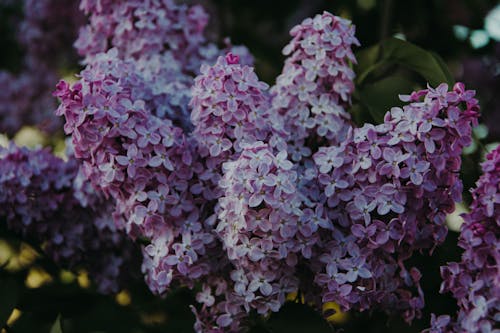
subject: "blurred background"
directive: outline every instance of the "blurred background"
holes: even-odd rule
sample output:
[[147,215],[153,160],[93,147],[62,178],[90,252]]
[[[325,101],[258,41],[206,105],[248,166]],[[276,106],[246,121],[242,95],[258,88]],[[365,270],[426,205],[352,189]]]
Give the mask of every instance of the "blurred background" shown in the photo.
[[[261,79],[271,84],[281,71],[284,58],[281,51],[289,39],[289,30],[304,19],[325,10],[349,19],[356,25],[357,36],[361,44],[360,51],[391,37],[405,40],[438,55],[443,59],[454,79],[464,82],[468,89],[475,89],[482,108],[481,125],[474,130],[475,142],[463,152],[464,205],[458,207],[459,212],[464,210],[469,199],[467,189],[473,186],[479,175],[479,164],[485,152],[500,140],[500,105],[496,96],[500,91],[500,3],[493,0],[268,0],[201,0],[188,3],[201,3],[211,15],[207,37],[221,41],[219,36],[229,36],[234,44],[245,44],[256,58],[256,70]],[[69,271],[53,265],[43,254],[43,244],[34,244],[8,231],[0,218],[0,333],[22,332],[191,332],[194,318],[188,307],[194,296],[189,290],[179,289],[163,299],[153,296],[140,278],[118,294],[105,296],[98,294],[84,270]],[[0,0],[0,145],[13,138],[19,145],[36,146],[52,146],[57,154],[63,155],[64,139],[61,124],[53,114],[56,104],[50,93],[60,77],[71,77],[81,69],[71,45],[76,38],[77,28],[86,19],[77,12],[77,0],[68,12],[36,11],[35,1],[28,1],[34,8],[23,8],[23,1]],[[456,310],[455,300],[448,295],[439,294],[440,279],[439,266],[459,259],[461,252],[456,245],[461,218],[456,213],[448,219],[450,231],[447,241],[430,256],[426,255],[415,256],[413,263],[423,272],[422,284],[427,305],[422,317],[409,327],[398,318],[389,318],[383,313],[341,313],[334,303],[327,306],[339,311],[325,320],[294,295],[289,295],[290,302],[278,313],[266,319],[252,318],[252,332],[333,332],[418,332],[429,326],[430,312],[454,314]],[[40,24],[36,34],[24,24],[27,15]],[[375,121],[372,116],[357,121]]]

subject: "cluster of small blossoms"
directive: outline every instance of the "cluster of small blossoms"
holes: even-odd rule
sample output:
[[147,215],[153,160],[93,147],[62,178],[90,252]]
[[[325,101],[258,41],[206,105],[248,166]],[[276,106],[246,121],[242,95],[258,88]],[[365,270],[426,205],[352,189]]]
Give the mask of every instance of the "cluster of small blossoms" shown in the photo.
[[52,115],[53,111],[56,106],[55,100],[50,93],[53,89],[54,82],[57,82],[57,77],[53,72],[44,70],[39,67],[34,71],[26,71],[16,74],[6,71],[0,71],[0,85],[2,88],[0,91],[0,133],[5,133],[12,137],[24,125],[36,125],[45,132],[49,133],[55,131],[61,124],[59,120]]
[[194,74],[198,73],[202,63],[213,63],[219,54],[229,50],[241,55],[243,61],[252,63],[253,59],[245,47],[233,47],[229,40],[225,40],[225,50],[221,51],[216,45],[207,41],[203,33],[208,22],[208,15],[200,5],[189,6],[184,4],[178,5],[172,0],[153,0],[132,2],[123,0],[111,1],[82,0],[80,7],[89,17],[89,24],[81,28],[79,36],[75,46],[80,54],[85,57],[85,63],[89,64],[99,60],[94,59],[110,49],[116,49],[118,58],[135,63],[134,73],[142,78],[133,95],[135,99],[143,99],[156,116],[169,119],[186,130],[190,130],[188,103],[191,96],[190,92]]
[[267,92],[268,85],[258,79],[252,67],[239,64],[239,56],[229,53],[224,57],[219,57],[215,65],[202,65],[200,75],[196,77],[192,92],[191,109],[191,119],[194,129],[192,134],[198,143],[201,156],[210,158],[215,164],[220,164],[235,154],[240,154],[243,144],[258,141],[271,142],[274,147],[278,146],[282,148],[287,144],[283,141],[284,133],[282,127],[282,119],[275,113],[270,111],[270,98]]
[[[24,53],[20,72],[12,72],[8,69],[0,70],[0,84],[2,88],[0,92],[0,132],[13,135],[24,125],[36,125],[46,132],[55,132],[61,125],[59,119],[53,116],[53,111],[56,107],[56,101],[51,94],[53,87],[57,82],[61,64],[66,64],[74,59],[71,45],[77,34],[77,28],[82,21],[83,16],[79,14],[77,1],[63,0],[24,0],[21,5],[23,9],[23,17],[13,21],[12,31],[18,31],[15,37]],[[19,3],[6,4],[2,3],[0,6],[19,6]]]
[[288,141],[292,143],[289,147],[293,160],[298,161],[304,156],[309,156],[311,146],[325,142],[333,145],[343,141],[350,126],[350,117],[345,108],[350,105],[350,97],[354,89],[354,72],[348,65],[357,62],[351,49],[352,45],[360,45],[354,34],[355,28],[349,21],[325,12],[323,14],[305,20],[291,30],[292,40],[284,49],[283,53],[288,56],[282,73],[277,79],[276,84],[271,90],[273,94],[272,107],[285,116],[286,129],[289,134]]
[[[189,59],[200,59],[193,50],[203,49],[203,42],[195,38],[183,43],[184,31],[191,31],[182,17],[194,7],[176,6],[170,1],[150,1],[125,7],[122,1],[82,1],[82,8],[91,14],[91,23],[79,38],[101,45],[95,50],[88,48],[87,65],[76,84],[60,83],[55,94],[63,102],[56,113],[66,117],[65,132],[72,135],[76,158],[82,159],[85,177],[115,203],[114,220],[134,239],[146,239],[142,269],[151,291],[163,295],[172,285],[203,286],[197,297],[200,307],[193,308],[197,318],[195,329],[199,332],[241,332],[244,319],[252,309],[261,314],[279,310],[288,292],[299,290],[317,305],[333,300],[346,309],[381,308],[389,312],[401,312],[409,322],[424,306],[417,268],[405,268],[405,262],[415,250],[429,249],[442,242],[446,234],[444,218],[460,197],[461,187],[458,175],[461,148],[471,142],[470,122],[474,122],[478,103],[459,83],[450,93],[445,85],[404,96],[410,105],[390,110],[383,125],[352,128],[345,108],[349,107],[354,75],[348,64],[355,62],[350,46],[358,44],[351,23],[327,13],[308,20],[291,31],[294,39],[284,52],[290,54],[283,74],[269,95],[251,68],[232,53],[218,59],[214,66],[203,66],[190,93],[183,92],[193,82]],[[151,31],[179,34],[172,42],[148,43],[148,31],[142,17],[150,17]],[[179,17],[170,28],[160,19],[168,6]],[[133,27],[118,29],[121,14]],[[177,97],[175,108],[160,109]],[[135,46],[134,39],[145,48],[142,54]],[[191,95],[192,114],[185,102]],[[199,27],[206,25],[199,13]]]
[[117,292],[133,274],[135,247],[115,224],[111,214],[110,205],[92,191],[86,183],[75,159],[66,162],[54,156],[47,149],[31,150],[11,145],[7,148],[0,148],[0,218],[7,223],[7,227],[26,238],[42,244],[44,253],[55,262],[73,270],[82,268],[87,269],[98,290],[105,293]]
[[117,48],[122,58],[137,58],[149,54],[160,54],[166,51],[171,51],[176,59],[182,63],[183,69],[198,69],[191,66],[199,66],[199,61],[193,58],[199,55],[200,49],[206,42],[203,33],[208,22],[208,15],[201,6],[178,5],[172,0],[127,1],[123,0],[81,0],[80,9],[89,16],[89,24],[81,28],[80,33],[75,45],[80,55],[87,57],[86,62],[89,62],[91,57],[112,48]]
[[[322,287],[323,302],[335,301],[346,309],[353,308],[362,310],[378,308],[391,312],[402,313],[407,322],[419,316],[424,304],[423,295],[419,285],[420,273],[416,267],[407,268],[404,263],[417,250],[432,249],[444,241],[447,232],[445,215],[453,211],[455,202],[461,199],[462,186],[458,175],[461,163],[460,156],[463,148],[471,143],[471,123],[475,122],[478,107],[472,91],[466,91],[462,84],[456,84],[451,92],[445,83],[435,89],[429,88],[401,98],[410,103],[401,108],[393,108],[387,113],[383,124],[377,126],[367,125],[350,131],[346,140],[338,146],[321,147],[313,157],[318,169],[317,179],[325,207],[322,217],[334,222],[333,232],[321,234],[323,246],[317,257],[319,262],[311,264],[320,270],[316,276],[315,282]],[[466,110],[460,110],[460,105],[465,105]],[[410,293],[413,288],[417,295]]]
[[432,316],[431,328],[426,331],[430,333],[459,332],[497,332],[500,325],[500,146],[488,154],[486,160],[482,165],[483,174],[476,184],[476,188],[472,191],[473,199],[470,212],[464,215],[464,222],[461,227],[459,246],[464,249],[461,263],[450,263],[446,266],[441,267],[441,273],[443,280],[441,287],[441,292],[451,292],[456,299],[459,307],[458,315],[453,321],[449,315]]
[[25,50],[28,57],[33,58],[32,62],[45,64],[49,67],[55,69],[61,69],[61,63],[71,66],[70,62],[75,60],[75,55],[71,46],[73,42],[76,38],[79,27],[84,24],[84,15],[78,10],[78,1],[74,0],[23,0],[23,8],[24,18],[20,25],[17,38]]
[[[125,59],[132,58],[136,59],[151,55],[156,55],[168,52],[178,61],[184,72],[197,73],[201,64],[205,62],[213,62],[221,52],[215,44],[208,42],[204,34],[209,18],[202,6],[196,5],[176,4],[174,0],[149,0],[145,1],[107,0],[81,0],[80,9],[89,16],[89,24],[80,28],[80,33],[75,45],[80,55],[85,57],[88,64],[95,55],[106,51],[112,48],[117,48],[121,57]],[[253,58],[245,47],[233,47],[228,39],[225,39],[226,51],[233,48],[233,52],[240,55],[245,63],[253,63]]]
[[133,63],[119,60],[112,50],[102,55],[82,72],[80,81],[70,86],[62,80],[55,93],[63,102],[56,113],[66,117],[65,132],[71,134],[76,157],[83,160],[83,170],[94,186],[116,202],[115,219],[124,227],[131,238],[146,238],[151,243],[144,248],[143,270],[151,290],[157,293],[164,293],[174,279],[190,285],[210,268],[198,259],[207,253],[207,247],[213,246],[214,236],[206,230],[211,206],[211,201],[218,196],[204,182],[205,167],[197,156],[195,141],[185,136],[181,128],[175,126],[168,120],[154,116],[143,100],[133,98],[133,86],[137,78],[133,72]]
[[239,304],[242,311],[247,312],[251,309],[256,309],[259,314],[266,314],[271,311],[278,311],[285,300],[284,289],[297,290],[299,281],[295,276],[295,268],[299,257],[310,258],[312,245],[317,242],[312,223],[300,223],[301,209],[301,201],[295,185],[297,174],[292,169],[293,165],[286,157],[286,150],[275,155],[267,144],[257,141],[251,144],[244,145],[242,153],[235,161],[227,162],[223,165],[224,176],[219,184],[225,194],[219,199],[218,220],[215,231],[221,240],[228,257],[234,268],[229,275],[233,285],[228,294],[232,304]]

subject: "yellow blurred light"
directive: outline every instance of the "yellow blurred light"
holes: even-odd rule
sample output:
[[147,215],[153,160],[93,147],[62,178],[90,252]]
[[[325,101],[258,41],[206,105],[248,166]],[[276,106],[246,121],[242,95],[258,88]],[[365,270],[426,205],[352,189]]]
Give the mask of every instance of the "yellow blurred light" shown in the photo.
[[18,257],[19,263],[24,267],[25,267],[33,263],[39,255],[38,252],[29,245],[25,243],[21,243],[20,247],[20,251]]
[[116,302],[120,305],[123,306],[127,306],[131,304],[131,296],[129,292],[125,290],[124,290],[120,292],[115,296],[115,298]]
[[450,215],[449,213],[446,217],[446,222],[448,229],[452,231],[459,232],[460,228],[464,221],[462,217],[460,215],[464,213],[467,213],[467,210],[463,203],[457,203],[455,206],[455,210]]
[[9,317],[7,321],[7,326],[11,326],[18,320],[22,313],[21,311],[16,308],[15,308]]
[[29,271],[25,281],[25,285],[29,288],[38,288],[50,282],[53,280],[50,274],[49,274],[44,270],[42,268],[36,267],[32,267]]
[[328,302],[324,304],[323,305],[323,312],[334,309],[333,310],[336,312],[328,317],[327,316],[327,321],[338,324],[345,323],[348,319],[348,313],[346,312],[341,311],[340,306],[336,303],[332,302]]
[[3,134],[0,134],[0,147],[8,147],[9,143],[9,140],[7,136]]
[[0,239],[0,266],[5,266],[3,265],[7,264],[6,269],[8,269],[13,255],[14,255],[14,252],[12,248],[8,242],[4,240]]
[[68,284],[72,283],[75,279],[76,278],[74,274],[70,271],[66,270],[61,270],[59,274],[59,277],[62,282],[66,284]]
[[153,325],[162,324],[166,322],[168,318],[167,314],[163,312],[153,312],[151,313],[141,313],[140,317],[142,322],[147,325]]
[[81,288],[85,289],[90,287],[90,280],[88,276],[88,273],[84,270],[80,270],[78,273],[77,279],[78,283]]
[[363,10],[369,10],[373,9],[376,5],[376,0],[357,0],[357,6]]
[[74,84],[74,83],[78,82],[78,77],[75,75],[78,73],[71,71],[65,71],[60,73],[60,77],[62,77],[62,79],[70,84]]
[[68,156],[66,154],[66,144],[64,140],[65,139],[59,139],[54,142],[53,143],[53,151],[54,155],[66,161],[68,160]]
[[303,295],[302,294],[299,301],[298,297],[298,293],[296,292],[292,292],[286,295],[286,301],[290,301],[303,304],[305,303],[305,299]]
[[5,267],[5,270],[12,272],[18,271],[29,266],[34,262],[38,255],[38,254],[32,247],[25,243],[21,243],[17,249],[6,241],[1,239],[0,240],[0,266],[7,264]]
[[13,139],[15,143],[19,146],[26,146],[32,148],[42,145],[43,146],[46,142],[46,138],[44,134],[37,128],[27,126],[22,128],[16,134]]
[[339,11],[339,16],[343,18],[351,20],[352,18],[352,17],[351,13],[348,8],[341,8]]

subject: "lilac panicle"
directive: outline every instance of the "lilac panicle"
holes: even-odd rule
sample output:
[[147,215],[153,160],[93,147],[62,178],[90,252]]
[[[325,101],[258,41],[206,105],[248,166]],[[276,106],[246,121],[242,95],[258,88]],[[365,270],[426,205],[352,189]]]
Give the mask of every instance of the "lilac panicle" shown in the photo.
[[296,172],[292,170],[292,163],[287,160],[285,150],[275,155],[268,145],[258,141],[251,144],[246,144],[241,154],[235,161],[227,162],[223,165],[224,175],[219,184],[225,194],[219,199],[218,222],[216,232],[222,241],[224,249],[234,268],[230,275],[234,283],[233,298],[238,299],[247,312],[249,308],[255,309],[258,313],[263,314],[278,310],[285,300],[283,290],[294,290],[298,288],[298,281],[294,276],[298,257],[311,255],[307,246],[312,246],[315,237],[309,229],[306,233],[298,226],[302,212],[299,208],[301,204],[299,195],[295,186]]
[[268,85],[259,80],[252,67],[239,64],[239,56],[229,52],[226,57],[219,57],[215,65],[211,66],[205,65],[201,66],[201,73],[195,80],[192,92],[193,97],[190,103],[192,108],[191,119],[194,126],[193,137],[197,140],[201,156],[209,156],[213,159],[217,158],[223,161],[242,151],[242,144],[258,141],[271,141],[276,146],[284,147],[282,118],[274,112],[270,112],[270,97],[267,92]]
[[91,278],[95,281],[99,291],[104,293],[117,292],[123,287],[125,282],[134,275],[135,247],[126,237],[122,230],[115,225],[111,215],[110,205],[94,192],[81,173],[78,162],[73,158],[66,162],[52,155],[47,149],[30,150],[11,145],[7,148],[0,148],[0,217],[6,221],[8,228],[28,239],[44,244],[43,249],[47,256],[62,266],[74,270],[82,268],[87,269]]
[[148,284],[153,292],[161,294],[168,289],[173,279],[180,279],[183,283],[192,285],[196,279],[208,272],[209,266],[203,262],[208,247],[213,247],[214,236],[206,230],[205,220],[212,214],[205,209],[216,196],[215,189],[205,185],[201,176],[205,168],[197,155],[195,142],[169,120],[156,117],[144,100],[136,99],[134,92],[141,78],[134,75],[135,62],[120,60],[116,55],[116,48],[100,55],[81,74],[81,80],[72,86],[61,80],[55,93],[62,101],[57,113],[66,117],[65,132],[71,134],[76,157],[82,160],[85,176],[92,182],[93,186],[116,202],[114,218],[134,240],[138,237],[150,239],[150,244],[143,248],[143,269]]
[[[210,18],[202,6],[198,5],[177,4],[174,0],[157,0],[137,1],[115,0],[81,0],[80,9],[89,16],[89,23],[81,28],[75,46],[81,56],[85,57],[85,62],[89,63],[95,55],[116,47],[121,59],[132,59],[146,58],[170,53],[186,73],[197,73],[201,64],[205,62],[213,63],[222,52],[215,44],[208,41],[204,34]],[[233,47],[229,39],[225,39],[226,48],[222,53],[230,50],[241,56],[244,63],[249,64],[254,61],[246,48],[241,46]]]
[[[336,144],[343,141],[350,126],[350,116],[346,109],[350,105],[351,95],[354,89],[354,72],[349,65],[356,62],[352,49],[352,45],[360,45],[354,34],[354,27],[349,21],[333,15],[327,12],[305,20],[291,30],[292,39],[282,52],[287,56],[282,73],[276,80],[276,85],[270,90],[273,94],[272,107],[285,116],[285,127],[288,132],[288,141],[294,143],[290,149],[295,145],[303,146],[306,139],[311,138],[315,141],[325,138],[329,144]],[[298,154],[296,160],[301,158]]]
[[500,163],[500,146],[486,156],[486,161],[482,163],[482,174],[472,191],[473,201],[470,207],[470,212],[464,215],[464,222],[461,227],[458,245],[464,250],[461,262],[457,263],[453,262],[441,268],[441,275],[443,279],[440,292],[450,292],[456,298],[459,309],[457,314],[452,319],[448,314],[437,317],[433,316],[432,327],[425,331],[430,333],[455,332],[499,332],[500,318]]
[[196,297],[196,332],[241,332],[251,311],[263,315],[279,310],[289,293],[298,290],[319,309],[324,302],[335,301],[344,309],[377,309],[400,314],[408,321],[418,316],[424,304],[418,269],[406,263],[415,251],[432,250],[446,237],[445,217],[460,199],[462,188],[458,175],[461,149],[471,142],[471,124],[475,124],[478,107],[473,93],[457,83],[450,92],[445,84],[400,97],[407,105],[389,110],[382,125],[352,126],[348,112],[354,87],[351,65],[356,62],[351,47],[358,44],[350,22],[325,12],[292,29],[293,39],[283,52],[288,56],[282,73],[270,91],[247,63],[245,53],[229,52],[223,58],[219,49],[207,42],[202,34],[208,18],[200,8],[153,0],[125,5],[125,1],[85,1],[80,7],[89,14],[90,24],[83,29],[76,46],[86,58],[86,66],[73,86],[61,80],[55,94],[62,102],[56,113],[65,117],[65,132],[72,137],[76,157],[83,162],[83,173],[93,186],[114,203],[113,221],[133,239],[147,239],[150,243],[142,247],[142,270],[149,288],[156,294],[165,294],[175,285],[202,286]]
[[[376,307],[391,312],[402,313],[407,322],[419,316],[424,304],[422,291],[419,284],[420,274],[416,267],[407,268],[405,262],[416,251],[433,248],[443,242],[447,232],[444,216],[454,210],[454,203],[461,200],[462,185],[458,175],[461,163],[461,150],[471,142],[471,126],[476,120],[478,106],[472,91],[466,91],[462,84],[456,84],[450,92],[445,83],[435,89],[431,88],[401,98],[409,103],[401,108],[393,108],[385,116],[384,123],[376,126],[368,125],[348,131],[347,140],[336,146],[320,147],[313,157],[318,169],[318,180],[321,193],[320,200],[325,203],[326,216],[333,222],[333,232],[322,235],[323,248],[317,257],[320,263],[312,263],[318,270],[315,281],[322,289],[323,301],[335,301],[346,309],[353,308],[364,310]],[[417,294],[409,292],[415,287]]]
[[231,45],[229,38],[224,40],[225,49],[221,50],[214,44],[209,42],[203,34],[208,21],[208,15],[200,5],[177,4],[172,0],[124,1],[111,1],[81,0],[80,8],[89,16],[89,23],[80,29],[80,33],[75,45],[80,55],[85,57],[84,63],[89,64],[99,60],[102,54],[114,49],[117,58],[134,64],[134,72],[140,79],[133,94],[134,98],[144,100],[157,117],[168,118],[186,130],[191,130],[189,118],[188,102],[191,96],[190,91],[194,76],[198,73],[203,63],[213,63],[219,55],[231,50],[240,56],[245,63],[252,64],[253,58],[245,47]]
[[[0,84],[2,88],[0,92],[0,133],[5,133],[12,137],[22,126],[30,125],[38,127],[48,133],[52,133],[58,130],[61,125],[60,119],[53,115],[53,111],[56,107],[56,101],[51,94],[53,87],[57,82],[62,65],[69,63],[75,58],[71,45],[77,34],[77,30],[83,19],[78,10],[78,0],[25,0],[21,3],[23,16],[12,20],[12,30],[17,32],[15,39],[24,53],[20,70],[16,72],[5,69],[0,70]],[[0,4],[0,7],[15,5],[7,3],[8,4]]]

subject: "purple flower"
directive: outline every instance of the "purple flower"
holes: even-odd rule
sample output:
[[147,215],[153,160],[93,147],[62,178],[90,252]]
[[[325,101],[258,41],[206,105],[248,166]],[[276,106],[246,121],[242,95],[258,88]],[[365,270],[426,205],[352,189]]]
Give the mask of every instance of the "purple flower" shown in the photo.
[[404,154],[401,150],[397,150],[390,148],[385,148],[383,151],[383,157],[385,162],[381,162],[378,166],[380,175],[387,175],[396,177],[400,177],[401,171],[399,165],[400,163],[405,161],[409,158],[409,154]]
[[134,178],[136,174],[137,167],[143,167],[146,163],[142,156],[141,152],[138,150],[136,145],[134,143],[128,147],[126,156],[120,155],[116,156],[116,161],[121,165],[127,167],[127,173],[130,178]]

